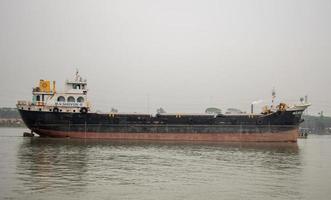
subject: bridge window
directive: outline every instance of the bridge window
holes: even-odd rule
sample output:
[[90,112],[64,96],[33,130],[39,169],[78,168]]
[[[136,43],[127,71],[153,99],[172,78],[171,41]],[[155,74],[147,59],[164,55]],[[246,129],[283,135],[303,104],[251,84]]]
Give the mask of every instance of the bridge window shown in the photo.
[[67,102],[75,102],[75,98],[71,96],[69,96],[67,100]]
[[78,84],[73,84],[73,89],[79,89],[80,91],[81,86]]
[[59,102],[65,102],[65,98],[63,96],[59,96],[57,100]]
[[77,100],[77,102],[81,103],[84,102],[84,98],[82,97],[78,97]]

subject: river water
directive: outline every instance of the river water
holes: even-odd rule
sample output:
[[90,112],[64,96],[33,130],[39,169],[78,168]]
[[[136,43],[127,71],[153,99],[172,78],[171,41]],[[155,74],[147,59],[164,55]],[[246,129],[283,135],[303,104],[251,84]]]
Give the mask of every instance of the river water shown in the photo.
[[300,139],[297,144],[287,143],[278,144],[274,143],[238,143],[138,142],[127,142],[100,140],[83,140],[65,139],[23,138],[22,134],[26,129],[16,129],[0,128],[0,199],[136,199],[191,199],[292,199],[331,199],[331,136],[316,136],[312,135],[307,139]]

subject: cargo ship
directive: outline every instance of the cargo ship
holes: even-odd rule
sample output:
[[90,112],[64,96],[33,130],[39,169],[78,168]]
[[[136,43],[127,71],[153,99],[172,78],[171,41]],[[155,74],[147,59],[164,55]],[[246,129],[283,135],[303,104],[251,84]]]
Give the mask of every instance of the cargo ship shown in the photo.
[[41,137],[59,137],[94,139],[133,140],[205,141],[230,142],[296,142],[299,135],[299,124],[304,121],[301,117],[304,111],[310,104],[306,102],[302,102],[291,106],[281,103],[276,106],[266,106],[261,113],[256,114],[252,113],[228,113],[224,114],[218,113],[185,114],[160,112],[153,115],[141,113],[120,113],[116,112],[102,113],[92,111],[87,95],[88,91],[87,86],[87,80],[82,78],[77,71],[74,78],[65,82],[65,88],[63,92],[57,92],[55,81],[44,80],[40,80],[39,85],[32,90],[32,101],[17,101],[17,107],[24,122],[29,129]]

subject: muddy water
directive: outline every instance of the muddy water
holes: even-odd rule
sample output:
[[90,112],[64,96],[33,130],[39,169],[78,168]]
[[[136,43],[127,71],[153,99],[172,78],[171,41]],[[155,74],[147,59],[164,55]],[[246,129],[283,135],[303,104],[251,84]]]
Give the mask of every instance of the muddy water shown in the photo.
[[311,136],[307,139],[299,140],[297,144],[287,143],[283,144],[271,143],[207,143],[141,142],[113,142],[105,140],[84,140],[62,139],[22,138],[23,129],[12,129],[0,128],[0,199],[168,199],[294,199],[331,199],[331,136]]

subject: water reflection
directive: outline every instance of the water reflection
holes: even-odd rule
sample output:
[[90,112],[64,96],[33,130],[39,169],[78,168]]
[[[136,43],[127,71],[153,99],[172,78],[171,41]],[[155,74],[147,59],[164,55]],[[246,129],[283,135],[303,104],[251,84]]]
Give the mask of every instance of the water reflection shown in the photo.
[[18,174],[27,189],[32,190],[42,190],[48,188],[61,188],[65,187],[71,190],[80,190],[85,188],[81,188],[86,185],[86,182],[82,181],[87,170],[87,149],[83,148],[79,145],[66,144],[66,140],[61,142],[54,140],[41,140],[38,138],[34,139],[28,139],[23,142],[19,149],[17,157],[19,160],[17,167]]
[[[252,195],[257,198],[267,195],[286,197],[282,195],[300,196],[297,182],[301,172],[300,152],[297,143],[232,143],[192,142],[128,141],[93,140],[33,138],[24,140],[19,149],[17,157],[18,159],[17,170],[20,179],[25,190],[36,191],[47,194],[60,191],[65,194],[71,194],[75,192],[88,193],[103,197],[109,192],[120,196],[142,198],[146,197],[146,190],[150,194],[154,192],[155,198],[169,195],[161,192],[174,190],[188,197],[203,188],[205,192],[211,190],[220,194],[230,193],[238,198],[242,198],[246,195]],[[237,193],[241,190],[245,191],[245,195]],[[287,193],[291,190],[292,194]]]

